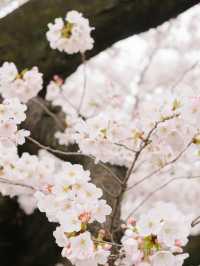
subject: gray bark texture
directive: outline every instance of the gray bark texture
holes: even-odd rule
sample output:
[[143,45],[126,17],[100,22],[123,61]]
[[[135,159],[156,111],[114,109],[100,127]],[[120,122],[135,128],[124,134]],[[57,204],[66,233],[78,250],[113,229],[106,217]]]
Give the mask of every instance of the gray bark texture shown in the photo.
[[[87,58],[92,57],[110,46],[117,41],[156,26],[167,20],[176,16],[190,7],[200,2],[196,0],[79,0],[31,0],[30,2],[6,17],[0,21],[0,64],[5,61],[13,61],[22,69],[37,65],[44,74],[46,84],[55,73],[65,77],[73,73],[80,63],[80,56],[69,56],[50,49],[45,37],[45,33],[47,30],[47,24],[52,21],[57,17],[64,16],[67,11],[74,9],[82,12],[90,19],[91,23],[96,29],[93,33],[95,41],[95,49],[87,54]],[[0,198],[0,266],[54,266],[60,259],[60,250],[55,244],[52,236],[52,232],[55,227],[55,224],[49,224],[45,216],[37,211],[32,216],[26,216],[19,208],[15,200],[11,200],[7,198]],[[65,149],[64,147],[60,147],[54,138],[54,134],[57,128],[54,120],[50,117],[36,104],[30,101],[26,121],[23,126],[31,131],[33,138],[37,139],[40,143],[56,148]],[[114,194],[118,193],[120,188],[118,183],[104,170],[99,165],[95,165],[93,161],[89,159],[73,157],[69,158],[61,157],[75,163],[82,163],[86,169],[90,169],[92,174],[94,183],[103,189],[104,187]],[[200,264],[200,255],[198,255],[198,250],[200,245],[199,238],[194,238],[188,248],[193,253],[192,260],[188,263],[195,266]],[[27,151],[33,154],[37,153],[38,147],[28,142],[20,150],[20,152]],[[126,170],[118,167],[112,167],[113,171],[123,178]],[[110,195],[105,192],[104,196],[110,205],[114,206],[114,200]],[[56,115],[62,119],[63,115],[58,108],[49,107]],[[43,99],[38,99],[44,104],[48,105]],[[76,147],[70,147],[70,150],[76,150]],[[106,227],[110,226],[109,219]],[[119,220],[119,210],[117,217]]]

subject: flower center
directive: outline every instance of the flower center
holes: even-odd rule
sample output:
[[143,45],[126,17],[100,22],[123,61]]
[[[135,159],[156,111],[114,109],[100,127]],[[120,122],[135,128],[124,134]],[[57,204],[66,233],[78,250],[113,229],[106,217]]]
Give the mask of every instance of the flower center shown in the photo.
[[20,73],[16,76],[16,79],[22,79],[24,75],[28,70],[27,68],[25,69]]
[[67,22],[63,28],[61,32],[61,36],[68,39],[69,38],[70,38],[72,34],[73,24],[74,23]]
[[80,242],[81,246],[84,246],[86,243],[87,242],[83,239],[82,238]]
[[69,186],[65,185],[63,187],[63,192],[68,192],[69,190]]
[[75,177],[76,173],[73,171],[71,171],[67,174],[71,177]]

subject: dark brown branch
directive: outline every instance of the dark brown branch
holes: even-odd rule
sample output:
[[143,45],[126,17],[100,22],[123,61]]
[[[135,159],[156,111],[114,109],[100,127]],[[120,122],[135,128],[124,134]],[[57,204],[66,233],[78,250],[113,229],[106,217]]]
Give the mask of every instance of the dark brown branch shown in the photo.
[[97,54],[117,41],[156,26],[171,18],[176,16],[187,9],[200,2],[199,0],[131,0],[53,0],[31,0],[30,2],[1,20],[0,23],[0,30],[1,34],[0,39],[1,62],[6,61],[15,61],[19,67],[23,69],[30,66],[38,65],[41,71],[45,73],[45,79],[48,80],[56,73],[66,76],[72,73],[81,62],[79,56],[69,56],[50,49],[45,37],[45,33],[47,30],[47,24],[57,17],[65,15],[67,11],[75,9],[82,12],[90,19],[91,23],[96,29],[93,34],[95,41],[95,48],[87,56],[88,58]]

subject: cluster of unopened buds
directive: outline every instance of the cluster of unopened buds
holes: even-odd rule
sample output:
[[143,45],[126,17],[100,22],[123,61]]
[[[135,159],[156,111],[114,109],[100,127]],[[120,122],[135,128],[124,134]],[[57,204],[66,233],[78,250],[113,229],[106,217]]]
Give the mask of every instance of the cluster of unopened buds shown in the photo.
[[149,210],[146,214],[142,215],[137,221],[131,218],[130,217],[126,225],[122,225],[122,228],[125,229],[125,233],[121,241],[123,246],[121,250],[120,259],[116,260],[116,265],[137,266],[182,266],[183,262],[188,256],[188,254],[184,253],[182,248],[187,244],[189,235],[191,230],[191,223],[190,219],[183,215],[173,204],[159,202],[154,208]]

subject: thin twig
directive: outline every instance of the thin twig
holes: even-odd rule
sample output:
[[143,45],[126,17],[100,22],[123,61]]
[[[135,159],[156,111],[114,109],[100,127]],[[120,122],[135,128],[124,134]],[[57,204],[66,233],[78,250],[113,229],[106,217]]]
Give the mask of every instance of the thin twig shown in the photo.
[[191,224],[192,227],[194,227],[200,223],[200,215],[194,219]]
[[83,87],[81,96],[80,103],[78,109],[78,113],[80,113],[83,105],[86,93],[87,84],[87,80],[86,65],[86,58],[84,53],[82,53],[81,56],[83,67]]
[[187,150],[191,145],[193,141],[192,139],[181,152],[173,159],[166,163],[166,164],[155,170],[151,173],[146,176],[133,184],[133,185],[126,189],[126,191],[128,191],[132,189],[142,183],[148,179],[149,179],[160,172],[162,170],[168,166],[174,163],[179,160],[182,156]]
[[159,50],[158,51],[158,47],[156,47],[151,53],[149,57],[148,63],[147,63],[142,71],[141,71],[139,79],[137,83],[138,86],[139,84],[139,86],[143,84],[147,71],[149,70],[152,62],[156,54]]
[[34,98],[30,100],[35,103],[41,107],[41,109],[43,109],[49,116],[53,118],[57,125],[58,125],[59,129],[63,131],[65,128],[64,124],[60,121],[56,115],[52,112],[43,104],[36,98]]
[[129,169],[125,178],[124,183],[125,184],[126,184],[131,174],[134,169],[136,163],[140,155],[144,149],[148,146],[151,141],[150,139],[152,135],[158,127],[159,125],[176,117],[180,115],[176,114],[175,115],[169,116],[159,121],[155,122],[154,126],[149,132],[146,137],[141,144],[141,145],[140,149],[136,152],[135,156],[130,168]]
[[151,137],[154,132],[158,127],[160,124],[172,119],[178,116],[177,114],[170,116],[162,119],[162,120],[155,122],[154,126],[148,133],[146,138],[142,139],[141,146],[140,144],[140,149],[136,152],[132,163],[131,166],[128,170],[126,175],[123,181],[122,187],[118,197],[115,202],[113,208],[113,210],[111,220],[111,232],[114,232],[114,222],[116,218],[118,211],[118,209],[121,204],[122,199],[124,194],[126,191],[127,187],[127,183],[129,179],[129,178],[134,170],[136,164],[140,156],[143,151],[151,142]]
[[[154,57],[155,57],[156,54],[158,50],[157,48],[159,47],[156,47],[152,52],[149,57],[148,63],[145,65],[143,69],[140,73],[139,79],[138,79],[137,83],[138,87],[142,85],[144,81],[146,75],[148,71],[149,70]],[[140,100],[140,98],[139,94],[140,90],[138,90],[138,92],[136,96],[135,97],[135,102],[133,108],[133,112],[132,110],[133,115],[133,117],[135,113],[138,108]]]
[[102,186],[103,191],[107,194],[112,198],[116,198],[119,196],[115,194],[114,194],[107,189],[104,185],[105,184],[100,185]]
[[0,183],[4,183],[5,184],[14,186],[18,186],[29,189],[36,191],[36,190],[38,190],[33,187],[32,186],[20,183],[10,180],[4,178],[0,178]]
[[63,97],[70,107],[72,107],[72,110],[73,108],[78,115],[79,115],[78,112],[78,110],[74,104],[69,101],[69,100],[64,93],[63,88],[62,90],[61,94],[62,92],[62,97]]
[[[30,137],[27,137],[28,140],[35,144],[39,147],[52,153],[55,154],[63,155],[68,156],[84,156],[89,158],[94,161],[97,159],[93,156],[89,155],[78,152],[67,152],[56,149],[54,149],[48,146],[46,146],[42,144],[36,140],[29,136]],[[99,166],[100,166],[104,169],[109,173],[110,173],[113,178],[120,184],[122,184],[122,182],[118,176],[108,167],[103,163],[102,162],[98,162]]]
[[[138,87],[142,85],[143,84],[147,73],[151,67],[151,65],[157,53],[162,46],[163,40],[164,42],[163,34],[166,34],[166,32],[163,32],[158,29],[155,31],[157,31],[159,38],[156,43],[156,47],[154,47],[150,54],[148,59],[149,59],[147,63],[141,71],[140,74],[139,78],[137,82]],[[134,117],[136,111],[137,111],[140,101],[140,96],[139,94],[140,90],[138,90],[138,92],[136,96],[135,97],[135,102],[133,107],[133,111],[132,112]],[[167,31],[169,31],[172,26],[172,25],[170,22]]]
[[187,74],[191,72],[194,68],[196,68],[197,65],[198,67],[199,61],[195,62],[194,64],[184,71],[185,72],[181,75],[182,76],[178,78],[175,82],[171,88],[171,90],[174,90],[183,80]]
[[200,178],[200,176],[195,176],[191,177],[174,177],[169,180],[151,192],[133,209],[126,219],[126,221],[141,207],[156,193],[164,188],[173,182],[177,180],[184,179],[193,179]]
[[126,146],[126,145],[118,143],[114,143],[114,145],[121,147],[131,152],[136,153],[137,151]]
[[107,244],[121,248],[122,246],[123,245],[114,242],[110,242],[106,241],[93,239],[94,242],[102,244]]
[[43,149],[52,153],[56,154],[69,156],[78,155],[82,156],[84,154],[82,154],[78,152],[66,152],[61,150],[50,148],[52,147],[46,146],[42,144],[36,140],[29,136],[26,138],[33,143],[35,144],[42,149]]

